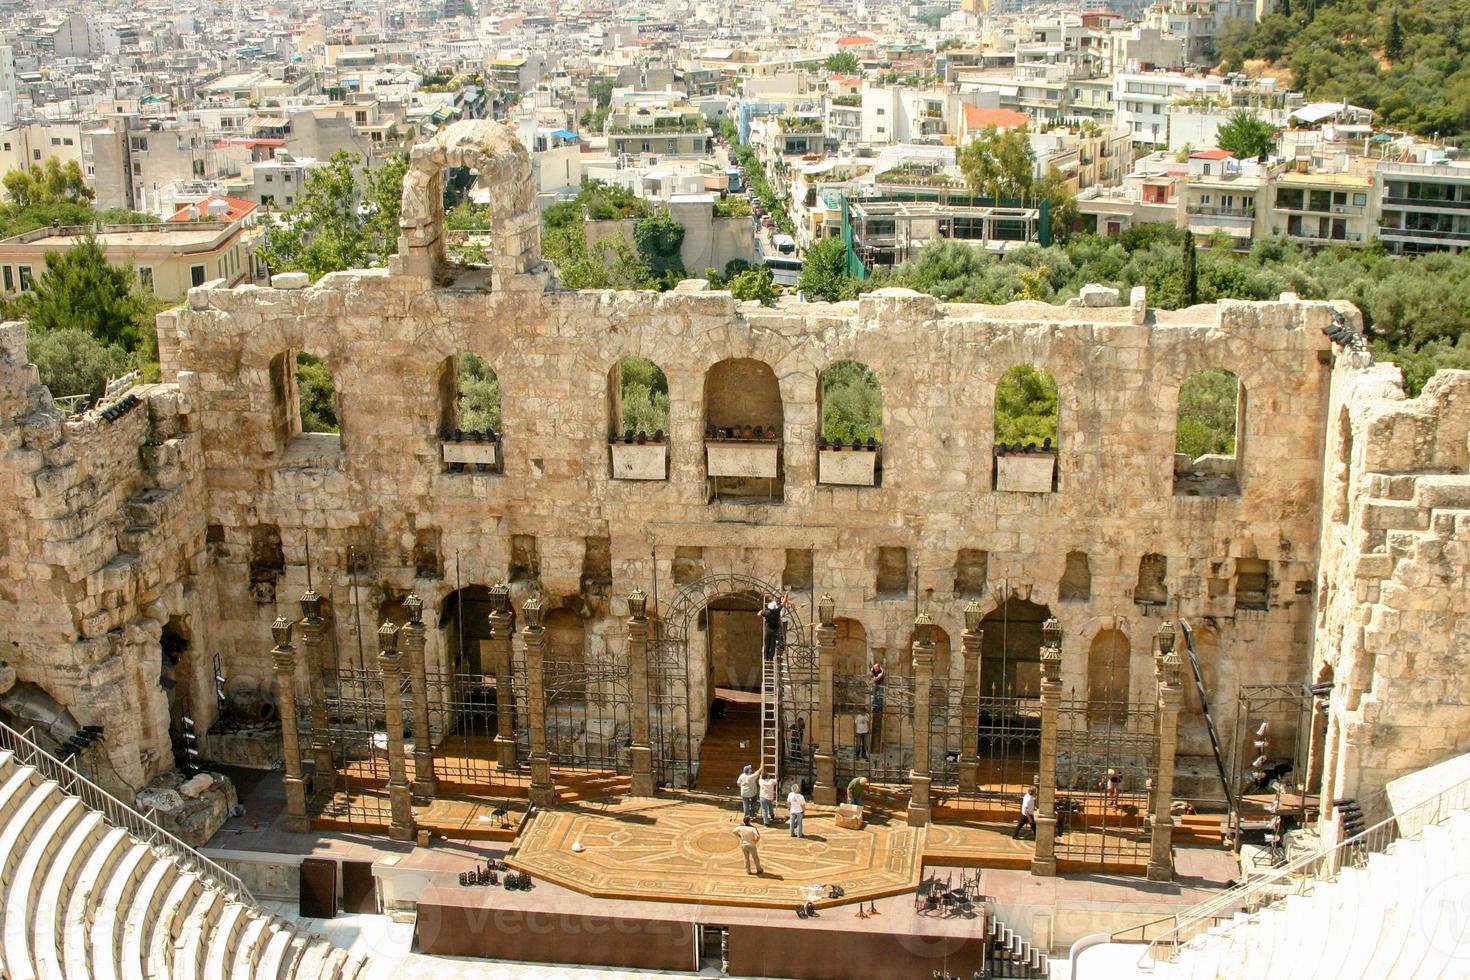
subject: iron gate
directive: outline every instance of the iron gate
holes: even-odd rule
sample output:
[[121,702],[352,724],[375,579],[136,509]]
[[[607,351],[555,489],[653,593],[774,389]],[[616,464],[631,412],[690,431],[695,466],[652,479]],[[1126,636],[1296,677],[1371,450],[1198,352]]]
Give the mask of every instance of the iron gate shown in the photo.
[[[867,678],[834,678],[834,712],[838,717],[849,716],[838,728],[840,734],[837,758],[838,782],[844,784],[854,776],[861,775],[876,783],[908,784],[913,764],[913,733],[914,686],[910,678],[888,675],[883,684],[876,687],[868,683]],[[851,720],[861,712],[870,718],[866,758],[860,757],[857,737]]]
[[502,770],[497,763],[495,740],[499,719],[497,700],[498,678],[493,674],[469,673],[428,673],[427,694],[430,733],[435,751],[435,776],[459,792],[489,792],[510,783],[528,783],[529,774],[521,769]]
[[1041,704],[1038,698],[1007,696],[990,696],[977,699],[977,797],[984,799],[1003,800],[1014,804],[1036,777],[1040,758],[1041,732]]
[[1146,865],[1150,855],[1150,838],[1146,819],[1150,809],[1150,793],[1157,770],[1158,741],[1156,704],[1145,700],[1098,704],[1076,696],[1075,690],[1058,705],[1057,784],[1058,831],[1056,841],[1056,858],[1093,866],[1114,865],[1137,867]]
[[[542,661],[547,753],[554,768],[593,770],[631,772],[631,705],[626,662],[605,648],[580,658],[548,657]],[[530,690],[524,679],[524,652],[518,651],[513,671],[518,706],[523,699],[519,692]],[[520,758],[530,758],[529,726],[517,733]]]

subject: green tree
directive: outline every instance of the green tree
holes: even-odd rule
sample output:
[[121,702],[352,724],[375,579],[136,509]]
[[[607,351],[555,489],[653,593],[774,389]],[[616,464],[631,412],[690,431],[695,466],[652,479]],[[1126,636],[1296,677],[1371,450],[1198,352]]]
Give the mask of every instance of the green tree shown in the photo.
[[29,320],[33,329],[43,332],[80,329],[105,345],[114,345],[130,350],[138,346],[148,331],[148,303],[133,290],[134,276],[131,266],[121,267],[111,265],[96,238],[90,235],[65,252],[51,252],[46,255],[43,269],[32,291],[21,294],[11,305],[11,313]]
[[671,272],[683,272],[680,250],[685,234],[684,227],[665,210],[656,215],[640,219],[635,223],[633,237],[640,256],[654,274],[661,275]]
[[82,329],[68,328],[51,332],[40,332],[30,336],[28,355],[39,371],[40,379],[56,398],[87,393],[92,401],[102,396],[108,380],[123,375],[133,367],[133,359],[121,346],[103,344]]
[[1005,372],[996,388],[995,437],[997,444],[1032,444],[1040,446],[1048,439],[1055,447],[1058,433],[1058,393],[1055,381],[1049,373],[1028,365],[1018,365]]
[[3,177],[3,184],[10,201],[18,210],[59,203],[86,204],[93,200],[94,193],[87,185],[79,165],[75,160],[63,164],[55,157],[49,157],[43,165],[26,170],[12,170]]
[[994,126],[987,126],[962,149],[959,156],[959,165],[968,185],[975,193],[998,201],[1004,198],[1022,198],[1031,192],[1034,182],[1034,157],[1027,132],[1024,128],[1014,127],[1002,130]]
[[314,279],[333,271],[368,267],[373,261],[382,262],[396,252],[402,183],[407,167],[407,158],[398,154],[387,159],[378,170],[366,172],[360,179],[353,172],[358,157],[344,150],[335,154],[326,163],[307,172],[303,194],[281,218],[270,220],[258,253],[272,272],[303,271]]
[[1390,61],[1397,62],[1402,58],[1404,49],[1404,34],[1400,22],[1397,8],[1390,7],[1389,16],[1384,47],[1384,53]]
[[335,433],[340,431],[337,413],[336,396],[333,380],[328,370],[319,358],[302,350],[296,353],[296,375],[302,433]]
[[854,53],[847,51],[839,51],[830,55],[823,63],[824,67],[828,72],[836,74],[851,75],[858,73],[861,69],[860,61]]
[[882,429],[882,391],[876,376],[866,365],[853,361],[846,360],[836,362],[824,371],[821,377],[822,399],[822,436],[830,441],[841,439],[845,442],[866,441],[870,438],[881,441]]
[[1217,135],[1217,143],[1219,147],[1232,153],[1239,159],[1265,159],[1274,147],[1276,131],[1268,122],[1245,109],[1237,109],[1219,129]]
[[847,261],[846,246],[840,237],[832,236],[823,239],[810,248],[804,257],[798,288],[810,300],[836,301],[849,298],[856,294],[856,284],[847,274]]
[[1178,417],[1176,432],[1176,451],[1194,459],[1207,454],[1233,455],[1235,451],[1238,389],[1238,379],[1232,372],[1219,368],[1210,368],[1188,376],[1180,387]]
[[669,432],[670,406],[667,379],[662,370],[649,359],[631,355],[619,362],[621,421],[623,431],[643,432],[649,435]]
[[502,419],[500,389],[497,375],[485,360],[472,353],[462,353],[456,360],[456,411],[460,429],[467,431],[501,430]]
[[767,306],[773,306],[778,296],[773,285],[771,269],[765,266],[754,266],[737,273],[735,277],[729,280],[728,287],[735,299],[741,301],[756,300]]
[[1199,300],[1199,288],[1196,245],[1195,238],[1192,231],[1186,230],[1184,234],[1184,242],[1182,247],[1184,266],[1184,306],[1190,306],[1196,304]]

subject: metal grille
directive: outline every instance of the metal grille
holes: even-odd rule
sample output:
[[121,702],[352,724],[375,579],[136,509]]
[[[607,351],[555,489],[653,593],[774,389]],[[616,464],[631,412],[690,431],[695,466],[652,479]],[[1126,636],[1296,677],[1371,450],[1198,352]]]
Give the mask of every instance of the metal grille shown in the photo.
[[[839,716],[848,715],[838,726],[837,772],[841,783],[857,775],[865,776],[875,783],[907,784],[913,764],[913,729],[914,688],[911,679],[889,674],[879,693],[865,678],[842,677],[834,679],[834,711]],[[867,758],[858,758],[857,742],[850,719],[861,711],[870,715]]]
[[1039,699],[991,696],[977,699],[977,797],[984,799],[995,799],[1014,803],[1036,776],[1039,763],[1041,738],[1041,707]]
[[494,791],[509,783],[529,782],[529,772],[519,769],[505,770],[498,767],[494,740],[498,726],[497,679],[493,674],[461,673],[453,674],[429,673],[427,684],[430,732],[435,749],[435,771],[438,778],[463,792]]
[[935,678],[931,683],[929,705],[930,767],[931,784],[937,787],[954,788],[958,786],[959,762],[964,749],[965,735],[962,724],[964,701],[963,685],[954,683],[948,678]]
[[[543,663],[547,751],[553,766],[565,769],[615,770],[624,773],[631,771],[631,707],[626,664],[609,651],[604,650],[585,658],[545,659]],[[522,757],[530,758],[529,732],[516,733],[521,742]],[[524,656],[518,656],[517,671],[524,671]],[[516,687],[527,689],[518,681]]]
[[[378,670],[347,667],[323,671],[327,731],[333,765],[337,778],[337,793],[330,799],[322,801],[321,816],[339,822],[377,827],[390,819],[386,795],[376,791],[385,787],[389,778],[388,741],[385,720],[385,705],[381,674]],[[411,709],[411,699],[400,689],[406,708]]]
[[655,778],[663,786],[686,787],[692,783],[692,758],[690,705],[687,649],[684,643],[671,640],[657,624],[650,624],[647,658],[647,678],[649,698],[649,730]]
[[[1094,703],[1076,696],[1075,690],[1058,705],[1057,786],[1056,808],[1058,815],[1056,858],[1092,866],[1142,867],[1149,861],[1150,841],[1146,819],[1150,808],[1149,795],[1157,768],[1158,742],[1156,704],[1149,702]],[[1089,724],[1089,717],[1120,720]]]

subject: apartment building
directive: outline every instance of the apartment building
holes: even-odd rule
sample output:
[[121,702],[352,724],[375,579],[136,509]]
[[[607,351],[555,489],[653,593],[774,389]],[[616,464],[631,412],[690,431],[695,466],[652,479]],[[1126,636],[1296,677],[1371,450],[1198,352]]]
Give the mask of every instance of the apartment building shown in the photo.
[[1376,211],[1373,200],[1374,177],[1369,173],[1303,173],[1285,172],[1273,179],[1270,194],[1270,212],[1265,231],[1272,235],[1284,235],[1308,246],[1337,245],[1361,245],[1371,240],[1376,232]]
[[1190,97],[1203,98],[1218,97],[1227,95],[1225,81],[1217,77],[1192,76],[1174,73],[1155,72],[1151,73],[1118,73],[1113,78],[1115,122],[1130,128],[1135,144],[1154,146],[1168,145],[1169,139],[1169,110],[1176,100]]
[[1223,235],[1231,239],[1236,249],[1247,250],[1253,239],[1264,233],[1264,216],[1268,209],[1271,170],[1255,160],[1239,160],[1227,150],[1212,149],[1189,154],[1187,173],[1179,194],[1180,226],[1194,233],[1197,238],[1208,240]]
[[605,125],[609,155],[619,156],[700,157],[708,152],[711,139],[709,125],[700,111],[672,93],[628,93],[614,94],[613,107]]
[[1441,153],[1431,152],[1426,163],[1381,162],[1377,168],[1372,195],[1381,209],[1381,221],[1377,231],[1389,251],[1398,254],[1418,254],[1435,251],[1457,252],[1470,246],[1470,161],[1450,161]]
[[[46,160],[55,157],[60,163],[82,162],[80,125],[75,122],[45,123],[36,122],[11,127],[0,131],[0,175],[15,170],[26,170],[43,165]],[[5,193],[0,187],[0,197]]]

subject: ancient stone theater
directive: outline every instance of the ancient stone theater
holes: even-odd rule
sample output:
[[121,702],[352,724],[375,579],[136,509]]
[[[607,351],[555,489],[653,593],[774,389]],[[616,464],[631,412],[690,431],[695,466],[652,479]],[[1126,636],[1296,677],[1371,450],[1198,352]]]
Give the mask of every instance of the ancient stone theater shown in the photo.
[[[1357,824],[1390,816],[1390,782],[1470,750],[1470,372],[1440,372],[1413,400],[1363,346],[1359,313],[1347,302],[1224,302],[1169,312],[1099,287],[1068,304],[949,305],[909,290],[881,289],[845,303],[741,302],[697,279],[664,293],[564,290],[543,260],[530,158],[506,129],[459,123],[414,150],[404,191],[401,241],[388,269],[274,277],[271,287],[202,285],[157,320],[163,382],[122,389],[78,415],[60,411],[27,359],[24,324],[0,327],[4,776],[5,961],[15,977],[77,955],[90,964],[135,954],[168,974],[178,956],[242,976],[352,976],[366,964],[271,917],[265,899],[416,917],[418,952],[794,977],[1045,975],[1047,952],[1178,914],[1242,875],[1238,855],[1290,828],[1332,846]],[[441,186],[451,168],[472,168],[493,199],[490,262],[472,267],[448,259]],[[1175,452],[1182,390],[1201,371],[1234,379],[1231,451],[1192,458]],[[1054,437],[1020,443],[997,436],[997,386],[1020,365],[1055,382]],[[881,397],[881,427],[866,438],[828,439],[822,425],[828,372],[855,364]],[[746,764],[777,781],[776,821],[763,829],[760,876],[740,864],[738,778]],[[628,365],[651,363],[668,391],[666,430],[625,425]],[[302,364],[330,377],[334,432],[302,417]],[[792,789],[807,800],[804,838],[786,823]]]

